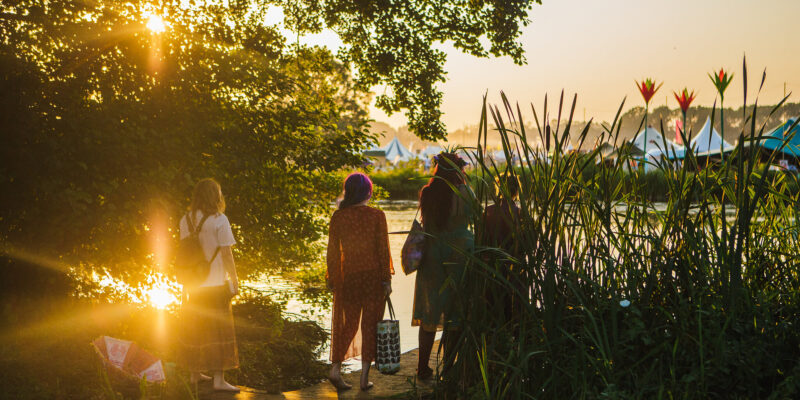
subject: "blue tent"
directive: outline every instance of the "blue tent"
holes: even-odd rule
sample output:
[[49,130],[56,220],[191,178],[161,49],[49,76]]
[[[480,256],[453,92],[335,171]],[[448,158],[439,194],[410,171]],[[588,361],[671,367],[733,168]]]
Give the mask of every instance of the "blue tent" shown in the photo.
[[405,147],[401,144],[396,135],[391,142],[384,148],[386,160],[391,163],[396,163],[400,161],[407,161],[415,158],[413,154]]
[[785,143],[783,142],[789,140],[785,147],[783,147],[782,152],[788,155],[796,157],[800,157],[800,124],[797,125],[788,132],[789,128],[794,124],[796,120],[795,118],[791,118],[785,123],[777,127],[768,133],[765,134],[758,144],[762,147],[768,150],[777,150]]

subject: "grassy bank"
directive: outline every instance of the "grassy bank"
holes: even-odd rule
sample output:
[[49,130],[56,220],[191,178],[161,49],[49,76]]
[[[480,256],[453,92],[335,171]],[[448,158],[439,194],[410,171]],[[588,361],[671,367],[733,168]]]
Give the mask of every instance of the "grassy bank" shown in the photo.
[[[177,336],[180,320],[174,310],[160,310],[146,306],[101,300],[96,296],[90,300],[78,296],[75,283],[59,272],[29,264],[20,264],[3,260],[4,287],[13,281],[16,287],[5,287],[2,296],[2,344],[0,348],[0,373],[3,377],[0,390],[6,398],[25,399],[73,399],[140,398],[142,392],[138,382],[123,382],[111,376],[109,381],[90,342],[102,334],[135,342],[167,363],[174,363],[176,358]],[[322,345],[327,339],[327,332],[315,323],[283,319],[279,305],[255,291],[244,291],[233,307],[241,367],[226,374],[233,383],[275,392],[299,388],[319,381],[325,377],[326,365],[318,359]],[[179,366],[168,365],[168,381],[164,387],[152,387],[147,391],[151,398],[180,399],[193,397],[193,387],[188,384],[188,374]]]

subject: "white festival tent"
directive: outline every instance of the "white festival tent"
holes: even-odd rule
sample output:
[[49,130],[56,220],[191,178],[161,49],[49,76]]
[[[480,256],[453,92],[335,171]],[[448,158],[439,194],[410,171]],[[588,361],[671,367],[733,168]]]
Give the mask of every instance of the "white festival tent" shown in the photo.
[[[667,158],[673,158],[673,154],[678,155],[680,159],[684,152],[684,147],[664,138],[662,134],[657,130],[651,127],[647,127],[646,129],[639,132],[632,142],[638,149],[642,149],[646,152],[645,161],[645,171],[655,169],[659,161],[662,157]],[[645,131],[647,137],[645,146]]]
[[672,146],[666,151],[664,151],[659,148],[648,151],[646,155],[645,171],[650,171],[656,169],[661,162],[662,158],[672,159],[676,158],[680,160],[682,159],[686,149],[682,146],[676,145],[668,141],[668,147]]
[[667,157],[681,159],[685,158],[685,151],[689,148],[693,148],[696,155],[703,155],[705,156],[719,154],[721,149],[724,152],[731,152],[735,147],[723,139],[715,129],[711,125],[710,117],[707,120],[695,137],[691,139],[690,146],[676,149],[674,156],[670,151]]
[[723,152],[728,152],[733,150],[735,147],[723,139],[715,129],[711,125],[710,117],[708,118],[704,125],[694,138],[691,140],[690,147],[694,148],[696,154],[700,153],[719,154],[721,147]]
[[[677,145],[666,139],[667,149],[664,148],[664,140],[663,136],[659,131],[652,127],[648,127],[638,133],[635,138],[631,141],[634,146],[643,152],[648,153],[652,150],[657,150],[661,151],[668,150],[677,146]],[[645,143],[645,135],[646,137],[646,143]]]
[[409,151],[406,147],[402,145],[396,136],[395,136],[389,144],[384,148],[386,160],[391,163],[397,163],[403,161],[408,161],[415,158],[414,154]]

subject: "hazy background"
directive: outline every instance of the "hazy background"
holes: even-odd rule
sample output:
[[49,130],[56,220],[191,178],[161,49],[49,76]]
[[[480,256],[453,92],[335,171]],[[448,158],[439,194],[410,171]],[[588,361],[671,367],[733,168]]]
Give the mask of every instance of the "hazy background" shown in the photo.
[[[509,58],[483,59],[463,54],[446,44],[439,45],[447,54],[448,81],[442,84],[444,121],[450,133],[478,122],[481,96],[488,92],[490,101],[497,103],[499,91],[504,90],[511,99],[527,105],[532,101],[540,105],[545,92],[557,97],[563,88],[569,96],[578,92],[577,120],[594,117],[599,121],[611,120],[621,100],[627,95],[626,108],[644,105],[633,81],[650,76],[665,84],[653,99],[651,107],[666,106],[678,108],[671,92],[687,87],[698,94],[694,105],[712,106],[716,93],[706,74],[713,69],[726,68],[734,72],[736,78],[726,93],[726,105],[739,108],[742,100],[742,56],[747,54],[749,77],[749,98],[755,94],[763,69],[767,67],[768,77],[761,95],[761,104],[776,104],[784,94],[800,88],[800,0],[770,0],[757,2],[741,0],[674,0],[670,1],[596,0],[544,0],[542,5],[535,6],[530,14],[531,22],[520,39],[525,47],[528,65],[515,66]],[[406,123],[405,117],[400,113],[390,116],[372,107],[372,117],[397,129]],[[302,42],[326,45],[335,48],[341,44],[332,31],[303,38]],[[376,86],[375,92],[385,90]]]

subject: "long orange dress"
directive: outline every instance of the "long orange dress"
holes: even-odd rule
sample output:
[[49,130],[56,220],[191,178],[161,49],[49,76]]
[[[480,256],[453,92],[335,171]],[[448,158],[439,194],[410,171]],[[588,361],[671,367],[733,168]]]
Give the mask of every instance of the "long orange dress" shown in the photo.
[[331,351],[330,358],[332,362],[339,362],[361,355],[363,361],[374,361],[376,353],[376,325],[383,318],[385,299],[382,283],[391,281],[391,276],[394,272],[389,249],[387,223],[383,211],[366,206],[351,206],[334,212],[330,222],[327,252],[327,279],[333,287],[334,294],[333,303]]

